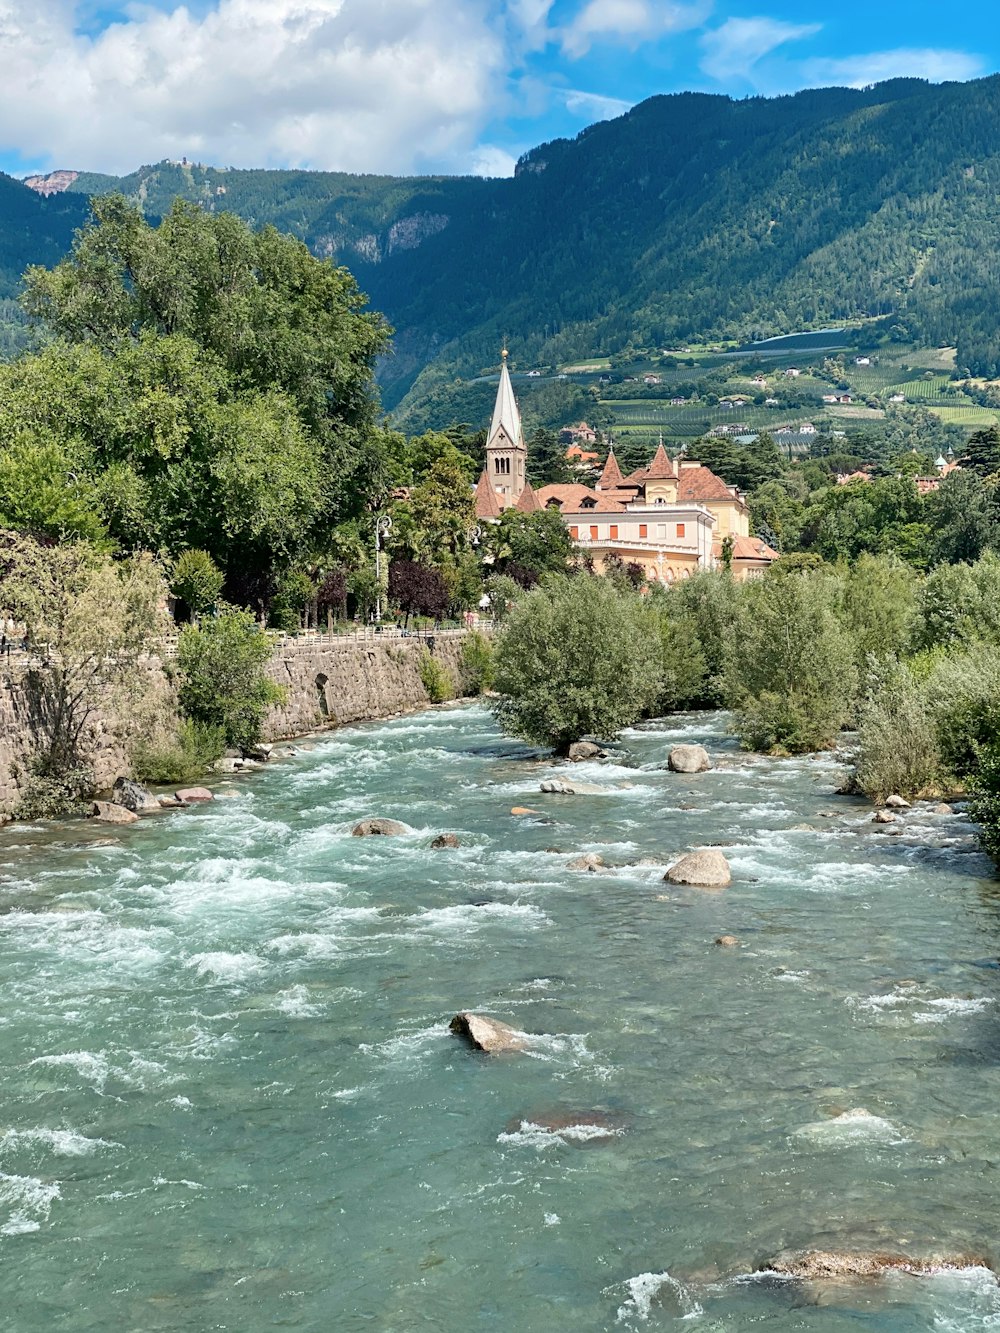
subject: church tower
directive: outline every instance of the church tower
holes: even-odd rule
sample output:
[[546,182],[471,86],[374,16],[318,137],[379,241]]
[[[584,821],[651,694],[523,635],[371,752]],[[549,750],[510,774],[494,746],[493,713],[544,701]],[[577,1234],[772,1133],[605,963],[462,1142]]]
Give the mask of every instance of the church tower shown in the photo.
[[502,364],[496,401],[486,448],[486,476],[501,509],[515,506],[526,488],[526,446],[524,441],[521,420],[507,365],[508,352],[505,346],[502,352]]

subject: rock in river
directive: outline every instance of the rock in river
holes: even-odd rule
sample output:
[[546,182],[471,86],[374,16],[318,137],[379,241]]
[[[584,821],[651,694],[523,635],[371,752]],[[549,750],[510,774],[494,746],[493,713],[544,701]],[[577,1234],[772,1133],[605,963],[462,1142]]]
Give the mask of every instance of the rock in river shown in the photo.
[[586,853],[567,863],[567,869],[572,870],[595,872],[605,866],[604,858],[598,853]]
[[668,757],[668,766],[671,771],[688,774],[708,771],[713,767],[706,749],[700,745],[679,745],[672,748]]
[[143,786],[139,783],[127,778],[119,777],[114,786],[112,793],[113,801],[134,813],[158,812],[161,808],[159,800],[155,797]]
[[523,1050],[525,1045],[524,1035],[504,1023],[484,1015],[465,1012],[455,1015],[450,1024],[450,1031],[467,1039],[473,1047],[486,1053],[493,1054]]
[[726,888],[731,882],[731,873],[729,864],[723,853],[713,850],[699,850],[686,855],[669,868],[664,877],[665,881],[674,884],[710,888]]
[[116,803],[98,800],[93,802],[92,811],[92,817],[101,822],[117,824],[129,824],[138,821],[137,814]]
[[577,762],[607,758],[607,753],[598,745],[589,741],[579,741],[571,745],[568,750],[567,755],[570,761]]
[[971,1267],[991,1267],[981,1256],[954,1255],[924,1259],[916,1259],[903,1254],[875,1251],[814,1251],[782,1252],[761,1269],[792,1277],[808,1280],[855,1278],[878,1278],[893,1270],[919,1275]]
[[434,839],[430,845],[432,849],[436,850],[447,849],[457,849],[460,845],[457,835],[450,833],[440,835]]
[[203,787],[194,787],[176,791],[176,796],[178,800],[185,803],[198,802],[208,802],[214,800],[212,792]]
[[724,948],[736,948],[740,946],[740,942],[739,938],[733,935],[727,934],[716,938],[714,942],[716,946]]
[[899,810],[910,808],[910,803],[898,794],[891,794],[886,799],[885,804],[887,808]]
[[871,821],[880,824],[892,824],[897,822],[897,816],[888,810],[878,810]]
[[357,837],[380,836],[400,836],[407,833],[407,827],[398,821],[382,818],[374,818],[361,821],[352,829],[352,836]]

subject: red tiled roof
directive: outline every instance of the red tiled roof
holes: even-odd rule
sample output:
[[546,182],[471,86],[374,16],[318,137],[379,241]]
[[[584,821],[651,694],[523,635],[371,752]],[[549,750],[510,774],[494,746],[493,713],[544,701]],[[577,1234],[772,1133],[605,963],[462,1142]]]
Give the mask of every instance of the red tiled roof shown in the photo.
[[678,486],[678,502],[697,503],[709,500],[732,500],[736,498],[725,482],[705,466],[681,468]]
[[[622,512],[625,506],[611,497],[579,484],[552,484],[539,489],[536,496],[542,507],[548,507],[552,501],[557,502],[561,510],[568,512]],[[583,500],[591,500],[596,503],[584,510]]]
[[483,520],[498,520],[501,515],[501,509],[496,495],[491,485],[486,471],[484,469],[475,490],[475,505],[477,518]]
[[536,493],[530,485],[526,485],[515,506],[519,511],[528,514],[542,511],[543,507],[538,498]]
[[[733,539],[733,560],[773,561],[780,558],[779,553],[757,537],[747,537],[736,535]],[[713,551],[717,559],[721,558],[722,550],[722,543],[719,539],[713,543]]]
[[599,486],[602,491],[614,490],[622,485],[624,480],[621,473],[613,448],[611,448],[599,481]]

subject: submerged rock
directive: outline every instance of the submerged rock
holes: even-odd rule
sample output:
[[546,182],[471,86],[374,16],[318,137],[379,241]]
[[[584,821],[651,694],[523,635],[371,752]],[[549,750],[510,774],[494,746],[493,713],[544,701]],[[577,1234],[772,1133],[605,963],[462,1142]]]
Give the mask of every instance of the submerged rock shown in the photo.
[[581,871],[595,872],[599,869],[604,868],[605,864],[603,857],[597,853],[586,853],[567,863],[567,869]]
[[630,1121],[624,1116],[606,1111],[593,1109],[561,1109],[532,1111],[523,1116],[510,1119],[505,1126],[504,1139],[519,1139],[535,1146],[544,1146],[544,1140],[548,1138],[581,1147],[604,1144],[625,1134],[630,1127]]
[[589,741],[580,741],[570,745],[567,755],[569,760],[575,762],[607,758],[607,752],[598,745]]
[[440,835],[434,839],[430,845],[432,849],[436,850],[447,849],[457,849],[460,845],[458,837],[452,833]]
[[728,861],[720,852],[712,850],[701,850],[687,854],[669,868],[664,877],[665,881],[674,884],[710,888],[725,888],[731,883],[731,873]]
[[522,1051],[525,1046],[524,1035],[500,1021],[487,1016],[468,1012],[462,1012],[454,1017],[448,1027],[451,1032],[465,1038],[474,1048],[489,1054]]
[[526,807],[514,806],[510,812],[512,816],[537,816],[540,812]]
[[161,807],[159,801],[141,784],[131,779],[120,777],[115,783],[112,793],[113,801],[131,811],[135,813],[142,813],[158,811]]
[[878,824],[893,824],[897,822],[898,817],[889,810],[878,810],[871,821]]
[[209,802],[214,800],[213,793],[204,787],[193,787],[179,790],[175,793],[178,800],[184,803],[199,802]]
[[712,770],[712,764],[706,749],[700,745],[690,745],[686,744],[673,747],[668,755],[668,766],[671,771],[688,774]]
[[714,942],[717,947],[728,948],[735,948],[740,947],[741,942],[737,936],[727,934],[717,937]]
[[96,821],[117,824],[130,824],[138,821],[137,814],[114,802],[95,800],[92,806],[92,816]]
[[404,824],[394,820],[382,818],[375,818],[361,821],[352,829],[352,836],[357,837],[380,836],[400,836],[406,834],[408,830]]
[[992,1269],[992,1265],[982,1256],[968,1255],[955,1255],[918,1259],[899,1253],[875,1251],[833,1251],[814,1250],[798,1252],[782,1252],[760,1269],[806,1280],[856,1278],[879,1278],[888,1272],[899,1271],[920,1275],[926,1275],[942,1271],[976,1267]]

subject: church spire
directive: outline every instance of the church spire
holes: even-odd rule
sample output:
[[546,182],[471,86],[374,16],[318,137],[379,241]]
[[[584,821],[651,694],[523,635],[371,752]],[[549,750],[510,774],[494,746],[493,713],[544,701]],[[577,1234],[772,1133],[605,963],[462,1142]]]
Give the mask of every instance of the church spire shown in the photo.
[[522,444],[522,429],[521,420],[508,369],[508,351],[505,344],[502,351],[502,360],[500,378],[487,447],[492,446],[501,430],[506,437],[507,447],[519,448]]
[[486,474],[502,509],[517,503],[526,487],[526,450],[521,419],[508,368],[508,352],[505,339],[503,347],[500,375],[493,415],[486,446]]

